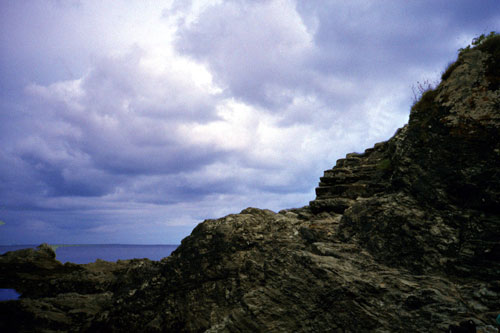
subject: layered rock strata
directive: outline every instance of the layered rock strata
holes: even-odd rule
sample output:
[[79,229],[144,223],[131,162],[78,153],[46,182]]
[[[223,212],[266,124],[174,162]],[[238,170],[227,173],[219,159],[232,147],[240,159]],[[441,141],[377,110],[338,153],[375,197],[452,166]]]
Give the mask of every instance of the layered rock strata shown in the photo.
[[335,167],[324,172],[324,176],[320,178],[319,187],[316,188],[316,199],[310,202],[310,207],[313,212],[318,213],[324,211],[341,214],[359,198],[366,198],[385,191],[390,186],[387,177],[391,168],[391,165],[387,142],[377,143],[373,148],[366,149],[363,154],[353,153],[346,155],[346,158],[338,160]]
[[389,140],[359,154],[349,154],[321,178],[316,199],[306,207],[275,212],[253,208],[215,220],[207,220],[197,226],[172,255],[159,262],[140,260],[112,263],[99,262],[87,265],[62,265],[44,248],[0,256],[1,287],[12,287],[23,293],[20,301],[0,302],[2,331],[177,332],[442,332],[464,320],[472,320],[481,332],[495,332],[495,317],[500,313],[500,39],[495,35],[474,48],[461,52],[458,59],[443,75],[443,82],[435,89],[427,91],[412,108],[409,123]]

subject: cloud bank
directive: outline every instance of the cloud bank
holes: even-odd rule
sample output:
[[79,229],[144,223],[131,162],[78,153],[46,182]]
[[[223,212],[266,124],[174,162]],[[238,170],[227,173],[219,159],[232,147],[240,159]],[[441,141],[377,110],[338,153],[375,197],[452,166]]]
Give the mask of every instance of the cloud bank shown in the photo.
[[13,1],[5,1],[1,24],[0,103],[0,219],[6,222],[0,235],[0,244],[40,243],[178,243],[202,219],[217,217],[251,206],[276,210],[301,206],[313,199],[318,177],[347,152],[360,151],[390,137],[407,119],[413,96],[410,85],[425,79],[436,80],[448,62],[454,60],[457,50],[478,34],[497,29],[500,16],[495,1],[484,1],[480,6],[469,1],[425,1],[416,3],[352,1],[348,3],[309,1],[142,1],[126,3],[107,1],[64,2],[39,0],[29,5]]

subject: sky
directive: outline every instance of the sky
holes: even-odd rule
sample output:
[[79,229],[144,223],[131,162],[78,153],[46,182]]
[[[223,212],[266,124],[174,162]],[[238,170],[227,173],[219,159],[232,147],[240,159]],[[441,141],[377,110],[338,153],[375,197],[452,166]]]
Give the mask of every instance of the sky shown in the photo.
[[407,121],[418,83],[436,84],[447,65],[456,59],[458,49],[480,34],[500,30],[500,7],[498,0],[346,1],[239,0],[123,1],[101,0],[0,0],[0,245],[47,243],[64,244],[179,244],[200,221],[239,212],[248,206],[276,210],[303,206],[315,198],[314,190],[324,171],[349,152],[359,152],[391,137]]

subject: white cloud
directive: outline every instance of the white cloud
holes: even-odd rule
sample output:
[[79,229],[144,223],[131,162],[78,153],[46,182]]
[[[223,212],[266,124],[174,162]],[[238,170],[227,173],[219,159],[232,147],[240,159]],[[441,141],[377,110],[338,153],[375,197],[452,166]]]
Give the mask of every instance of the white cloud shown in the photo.
[[303,23],[291,1],[258,1],[250,3],[226,2],[206,8],[193,23],[180,29],[177,44],[178,50],[208,64],[218,84],[228,89],[232,95],[254,103],[274,103],[276,95],[269,96],[268,91],[281,87],[284,82],[297,83],[300,78],[302,64],[313,51],[312,35]]

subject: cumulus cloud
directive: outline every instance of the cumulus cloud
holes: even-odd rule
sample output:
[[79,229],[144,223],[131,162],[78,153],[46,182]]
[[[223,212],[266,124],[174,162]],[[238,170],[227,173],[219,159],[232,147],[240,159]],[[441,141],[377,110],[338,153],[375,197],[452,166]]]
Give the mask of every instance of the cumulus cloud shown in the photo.
[[[336,159],[351,151],[360,151],[388,138],[406,121],[412,97],[411,84],[419,80],[436,78],[458,48],[496,19],[494,11],[476,10],[461,1],[458,6],[439,1],[410,4],[395,2],[374,5],[366,1],[337,2],[268,0],[258,1],[192,1],[139,2],[130,4],[97,1],[77,2],[70,6],[57,2],[38,2],[32,7],[13,1],[6,8],[0,42],[5,55],[0,65],[2,91],[0,109],[0,219],[7,222],[0,236],[0,242],[81,242],[178,243],[198,221],[239,211],[248,206],[276,209],[305,205],[314,197],[314,188],[323,170],[331,167]],[[459,22],[469,10],[474,20],[463,25]]]
[[283,91],[282,87],[287,86],[291,88],[299,84],[304,74],[302,70],[303,64],[313,50],[312,33],[306,27],[290,1],[257,1],[248,3],[236,2],[225,2],[213,5],[201,12],[197,20],[180,28],[177,43],[177,49],[207,64],[215,75],[216,81],[232,95],[252,103],[276,107],[293,98],[293,91],[289,89]]
[[[395,49],[390,39],[378,41],[373,35],[378,34],[386,38],[388,34],[381,29],[382,14],[376,11],[370,16],[373,6],[363,3],[352,5],[335,4],[326,12],[320,3],[306,5],[287,1],[264,1],[251,3],[225,2],[214,4],[201,13],[196,21],[181,26],[176,43],[178,51],[206,64],[217,82],[227,93],[245,103],[259,107],[266,112],[281,118],[279,124],[284,127],[309,123],[312,127],[327,130],[336,123],[347,121],[367,123],[366,116],[370,111],[369,102],[383,90],[396,92],[402,90],[394,85],[395,79],[402,80],[409,78],[406,65],[400,61],[395,64],[390,50]],[[404,122],[403,110],[387,109],[388,114],[398,114],[390,127]],[[396,93],[387,105],[398,108],[407,96],[404,92],[399,98]],[[352,11],[364,12],[360,18],[354,13],[345,15]]]

